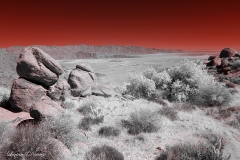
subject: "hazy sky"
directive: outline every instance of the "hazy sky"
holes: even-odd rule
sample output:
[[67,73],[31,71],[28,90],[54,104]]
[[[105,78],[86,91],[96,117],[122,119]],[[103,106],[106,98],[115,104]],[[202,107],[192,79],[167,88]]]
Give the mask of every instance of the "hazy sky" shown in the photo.
[[97,45],[106,45],[110,44],[119,45],[130,45],[160,48],[187,49],[221,49],[225,47],[231,47],[235,49],[240,49],[240,1],[222,0],[133,0],[123,0],[119,1],[109,0],[20,0],[0,0],[0,48],[18,45],[31,45],[35,44],[46,45],[74,45],[78,44]]

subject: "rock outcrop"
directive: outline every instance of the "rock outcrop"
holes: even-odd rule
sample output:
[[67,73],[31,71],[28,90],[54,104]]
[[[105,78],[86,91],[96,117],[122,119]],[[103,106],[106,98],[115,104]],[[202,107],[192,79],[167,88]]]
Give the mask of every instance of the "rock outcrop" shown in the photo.
[[9,101],[11,105],[11,109],[15,111],[20,111],[29,112],[30,109],[33,104],[43,101],[45,99],[50,99],[47,95],[46,97],[47,88],[46,90],[43,86],[36,84],[35,84],[25,79],[21,78],[15,80],[12,86],[10,99]]
[[227,58],[235,56],[235,55],[237,52],[231,48],[224,48],[221,52],[219,56],[221,58]]
[[102,96],[106,97],[114,95],[115,93],[111,88],[105,85],[101,85],[97,84],[97,78],[93,70],[90,65],[84,63],[82,64],[76,65],[76,68],[70,72],[72,73],[69,74],[68,83],[70,84],[71,88],[71,92],[72,96],[78,97],[79,96],[83,96],[83,97],[91,95]]
[[32,107],[30,109],[30,116],[34,118],[36,120],[42,120],[43,118],[50,117],[55,117],[60,115],[64,113],[64,110],[58,103],[48,99],[41,102],[38,102],[32,105]]
[[91,72],[94,73],[94,71],[90,65],[85,63],[81,63],[83,64],[76,65],[76,68],[78,68],[82,70],[87,72]]
[[207,63],[207,66],[217,66],[221,64],[221,59],[218,57],[214,56],[210,56],[208,60],[210,61]]
[[16,126],[23,121],[27,120],[31,120],[33,119],[30,115],[29,113],[24,112],[14,113],[10,111],[0,107],[0,122],[6,122],[10,123],[14,126]]
[[75,68],[77,69],[72,70],[70,74],[68,79],[68,83],[69,83],[71,87],[71,91],[72,95],[76,97],[79,96],[87,96],[92,94],[92,87],[95,86],[94,80],[93,80],[88,72],[80,69],[79,68]]
[[19,57],[16,68],[17,72],[20,77],[13,82],[11,92],[10,100],[11,110],[15,112],[27,112],[36,120],[40,120],[46,117],[53,117],[61,114],[65,111],[61,106],[66,96],[71,94],[76,97],[83,97],[91,95],[103,96],[105,97],[114,95],[115,93],[109,86],[96,84],[97,78],[92,67],[88,64],[83,63],[76,66],[76,68],[72,70],[68,78],[68,82],[65,80],[58,77],[63,73],[63,70],[59,63],[46,53],[40,49],[35,47],[26,47],[22,52]]
[[46,53],[38,48],[34,47],[26,47],[22,52],[19,57],[17,64],[17,72],[19,76],[31,81],[42,84],[46,86],[49,86],[54,84],[58,80],[58,76],[62,74],[63,70],[59,63]]
[[59,63],[46,53],[40,49],[35,47],[26,47],[22,52],[19,57],[16,68],[17,72],[20,77],[13,82],[9,101],[11,105],[11,110],[15,112],[28,112],[35,120],[39,120],[46,117],[53,117],[57,115],[62,114],[64,110],[61,106],[63,100],[66,94],[70,91],[70,87],[68,83],[63,79],[59,79],[59,75],[63,74],[63,70]]
[[220,55],[218,56],[211,56],[208,58],[208,62],[206,64],[208,68],[209,73],[211,73],[220,81],[226,84],[227,87],[232,88],[234,88],[238,85],[236,84],[240,84],[240,64],[239,67],[234,66],[234,62],[239,61],[240,61],[240,59],[236,51],[230,48],[224,48],[220,53]]

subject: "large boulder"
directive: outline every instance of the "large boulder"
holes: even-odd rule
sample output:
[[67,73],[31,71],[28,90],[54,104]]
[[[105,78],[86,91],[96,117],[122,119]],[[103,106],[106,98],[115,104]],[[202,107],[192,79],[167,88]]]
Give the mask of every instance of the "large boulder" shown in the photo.
[[95,86],[95,83],[91,76],[90,77],[89,73],[78,68],[77,68],[73,70],[72,70],[70,74],[68,79],[68,83],[69,83],[71,87],[71,91],[72,95],[77,97],[78,96],[84,96],[91,95],[92,93],[92,87]]
[[226,58],[235,56],[236,52],[237,53],[234,49],[230,48],[224,48],[221,52],[219,56],[221,58]]
[[85,63],[80,64],[76,65],[76,68],[78,68],[84,71],[89,72],[93,72],[94,74],[94,71],[90,65]]
[[47,89],[40,85],[38,85],[22,78],[19,78],[14,81],[12,85],[11,93],[9,101],[11,105],[11,110],[18,111],[22,111],[29,112],[30,109],[32,105],[38,102],[41,102],[42,100],[43,99],[50,98],[46,96]]
[[[9,100],[11,105],[11,110],[17,112],[23,111],[26,112],[30,113],[30,110],[35,109],[37,105],[37,109],[42,108],[39,112],[43,115],[51,115],[50,111],[54,110],[58,110],[58,112],[61,112],[62,110],[61,106],[56,102],[46,95],[47,91],[47,89],[40,85],[33,83],[22,78],[18,78],[20,79],[15,80],[12,86],[10,98]],[[45,111],[50,113],[49,114],[45,113]],[[36,117],[31,116],[34,118]],[[57,115],[57,111],[56,112]]]
[[42,120],[43,118],[52,117],[50,118],[59,116],[64,113],[64,109],[56,102],[55,102],[47,99],[41,102],[38,102],[32,105],[32,107],[30,109],[30,116],[34,118],[36,120]]
[[14,126],[16,126],[23,121],[27,120],[31,120],[33,119],[30,115],[29,113],[25,112],[14,113],[10,111],[0,107],[0,122],[7,122]]
[[42,84],[48,86],[52,85],[57,82],[58,78],[58,76],[62,74],[63,70],[59,63],[49,55],[40,49],[35,47],[28,47],[24,49],[20,55],[18,60],[16,69],[19,76],[33,82]]
[[209,63],[208,61],[207,66],[217,66],[221,65],[221,59],[217,57],[213,56],[209,57]]
[[98,87],[101,91],[102,92],[103,92],[106,97],[112,96],[116,95],[116,94],[112,88],[106,85],[98,85]]
[[49,87],[48,91],[47,92],[47,96],[48,96],[53,100],[59,102],[59,104],[62,104],[62,102],[65,98],[66,96],[70,95],[70,86],[65,79],[58,79],[58,81],[56,83]]
[[97,85],[93,87],[92,88],[92,95],[101,96],[103,96],[104,98],[105,95]]

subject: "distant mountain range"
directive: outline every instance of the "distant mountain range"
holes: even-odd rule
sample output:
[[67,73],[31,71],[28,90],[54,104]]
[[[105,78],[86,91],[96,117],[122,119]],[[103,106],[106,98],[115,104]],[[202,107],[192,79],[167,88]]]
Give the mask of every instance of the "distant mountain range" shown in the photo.
[[[123,46],[111,45],[101,46],[85,45],[81,44],[83,45],[78,45],[58,46],[54,46],[34,45],[34,46],[38,47],[44,51],[52,56],[53,58],[58,59],[65,59],[86,58],[102,58],[123,57],[121,58],[128,57],[133,55],[144,54],[165,53],[172,53],[185,52],[181,50],[157,49],[158,48],[148,48],[137,46]],[[27,46],[15,46],[7,48],[1,49],[2,51],[10,53],[18,54]]]

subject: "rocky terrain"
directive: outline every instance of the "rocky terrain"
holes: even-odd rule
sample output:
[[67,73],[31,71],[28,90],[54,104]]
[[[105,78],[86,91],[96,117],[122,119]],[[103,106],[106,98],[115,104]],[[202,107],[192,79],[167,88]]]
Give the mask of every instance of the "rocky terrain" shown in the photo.
[[220,81],[226,83],[227,86],[230,87],[235,88],[240,82],[240,76],[239,65],[240,55],[233,49],[229,48],[225,48],[220,52],[219,56],[210,56],[206,62],[207,68],[208,68],[208,72],[212,74]]
[[[114,87],[110,84],[103,84],[99,82],[98,74],[94,71],[99,69],[83,62],[76,64],[67,74],[65,68],[46,51],[37,47],[27,47],[15,53],[19,58],[13,58],[3,50],[4,67],[8,66],[12,68],[3,69],[2,76],[15,71],[14,80],[10,77],[1,83],[9,83],[11,91],[2,86],[0,94],[0,159],[64,159],[69,160],[82,159],[87,160],[94,159],[109,160],[113,159],[120,160],[127,159],[140,160],[144,159],[151,160],[185,159],[236,160],[240,158],[239,150],[240,146],[239,91],[238,80],[240,69],[239,56],[235,50],[228,48],[223,49],[218,56],[210,56],[201,67],[201,61],[193,61],[185,60],[177,66],[166,69],[166,65],[157,64],[154,68],[148,68],[144,63],[140,73],[133,74],[129,79],[129,83]],[[16,62],[14,67],[6,62]],[[110,60],[117,64],[123,61]],[[119,50],[109,49],[115,52],[123,52]],[[153,63],[160,61],[154,57]],[[167,61],[163,56],[161,61]],[[179,61],[179,56],[174,62]],[[121,76],[122,72],[116,73]],[[144,62],[149,59],[144,58]],[[131,67],[127,65],[127,70]]]

